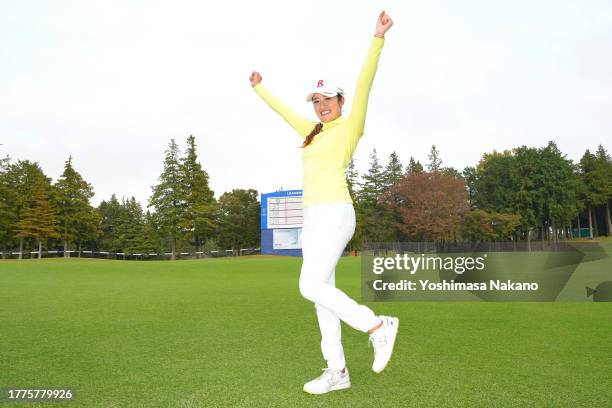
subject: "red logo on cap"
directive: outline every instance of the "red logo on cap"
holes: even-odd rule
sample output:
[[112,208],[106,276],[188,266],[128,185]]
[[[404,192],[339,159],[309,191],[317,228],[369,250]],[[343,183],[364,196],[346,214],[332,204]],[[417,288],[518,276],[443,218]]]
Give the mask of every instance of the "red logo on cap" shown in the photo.
[[324,86],[324,82],[323,80],[319,80],[317,84],[317,88]]

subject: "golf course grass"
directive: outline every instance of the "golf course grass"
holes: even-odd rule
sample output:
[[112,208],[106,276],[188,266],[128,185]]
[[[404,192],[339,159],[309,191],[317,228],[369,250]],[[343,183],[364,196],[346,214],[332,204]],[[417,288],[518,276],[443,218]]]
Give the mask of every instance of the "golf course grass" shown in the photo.
[[[368,302],[376,313],[398,316],[401,323],[393,359],[381,375],[371,372],[372,352],[365,335],[343,324],[343,342],[353,388],[320,396],[306,395],[302,390],[303,383],[319,375],[324,364],[319,347],[320,337],[313,304],[299,296],[298,283],[301,258],[251,256],[231,258],[176,261],[118,261],[86,259],[0,260],[0,388],[73,388],[76,401],[50,404],[1,403],[6,406],[79,407],[516,407],[612,407],[612,303],[577,302],[533,303],[445,302]],[[351,296],[360,300],[360,257],[344,257],[337,266],[337,285]],[[590,265],[595,268],[610,264],[608,259]]]

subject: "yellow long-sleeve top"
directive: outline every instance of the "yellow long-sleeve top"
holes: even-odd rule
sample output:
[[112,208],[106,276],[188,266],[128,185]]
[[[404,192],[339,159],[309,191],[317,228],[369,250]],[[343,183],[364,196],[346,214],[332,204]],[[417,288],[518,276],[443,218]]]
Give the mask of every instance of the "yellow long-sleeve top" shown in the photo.
[[[314,204],[340,202],[353,203],[347,186],[345,172],[363,132],[364,128],[369,94],[377,68],[380,55],[384,42],[384,38],[374,36],[358,79],[350,113],[347,118],[341,116],[332,121],[323,123],[322,131],[316,135],[310,144],[302,150],[303,172],[303,207]],[[304,138],[311,132],[317,123],[302,117],[296,113],[268,91],[261,82],[254,87],[257,94],[274,110],[279,114]]]

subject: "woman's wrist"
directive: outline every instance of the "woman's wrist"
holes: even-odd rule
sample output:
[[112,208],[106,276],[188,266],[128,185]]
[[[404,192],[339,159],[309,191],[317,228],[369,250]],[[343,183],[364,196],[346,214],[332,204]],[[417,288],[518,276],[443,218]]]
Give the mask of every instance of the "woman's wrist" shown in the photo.
[[384,33],[380,34],[382,33],[375,33],[375,37],[382,38],[384,38]]

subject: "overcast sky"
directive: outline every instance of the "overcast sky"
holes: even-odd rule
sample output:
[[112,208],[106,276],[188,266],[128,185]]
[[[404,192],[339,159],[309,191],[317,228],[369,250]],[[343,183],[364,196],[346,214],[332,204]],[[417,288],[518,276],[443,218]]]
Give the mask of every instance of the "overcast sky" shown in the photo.
[[348,93],[347,107],[380,10],[385,9],[396,22],[387,35],[370,99],[365,131],[355,155],[359,171],[365,171],[373,147],[385,161],[394,149],[406,165],[411,155],[425,164],[432,143],[440,150],[443,164],[460,169],[477,163],[483,153],[525,145],[540,148],[553,139],[568,158],[577,161],[587,148],[593,150],[601,143],[610,151],[612,136],[612,8],[611,0],[567,1],[416,0],[410,1],[149,1],[16,1],[0,0],[0,144],[0,157],[36,161],[54,182],[61,174],[66,159],[72,154],[74,168],[95,187],[94,206],[116,193],[118,198],[134,196],[145,207],[162,168],[164,151],[173,137],[183,150],[189,133],[196,137],[199,159],[208,174],[216,197],[235,188],[254,188],[261,192],[301,188],[300,137],[253,92],[247,78],[253,69],[260,71],[267,87],[301,114],[315,119],[311,106],[303,100],[314,80],[325,77],[336,78]]

